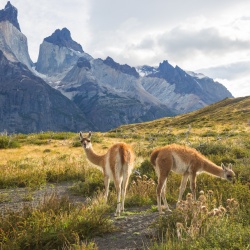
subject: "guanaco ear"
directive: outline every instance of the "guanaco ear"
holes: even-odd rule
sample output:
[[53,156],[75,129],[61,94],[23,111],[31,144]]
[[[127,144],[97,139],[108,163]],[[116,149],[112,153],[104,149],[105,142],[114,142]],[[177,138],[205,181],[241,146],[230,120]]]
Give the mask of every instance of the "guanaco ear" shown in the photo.
[[90,130],[89,133],[88,138],[91,139],[92,133]]
[[228,165],[228,169],[232,170],[232,164],[230,162]]
[[221,166],[224,171],[226,170],[226,166],[222,163],[221,162]]
[[82,132],[80,130],[79,136],[82,140],[83,137]]

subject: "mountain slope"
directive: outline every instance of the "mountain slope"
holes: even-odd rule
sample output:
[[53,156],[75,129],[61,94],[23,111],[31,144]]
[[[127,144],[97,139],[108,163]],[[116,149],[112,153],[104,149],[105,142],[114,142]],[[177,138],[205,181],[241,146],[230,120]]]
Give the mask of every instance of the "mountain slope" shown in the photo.
[[250,125],[250,96],[246,96],[248,97],[228,98],[223,100],[215,103],[203,108],[189,113],[177,116],[173,118],[165,118],[159,119],[145,123],[128,125],[121,126],[123,131],[134,129],[142,130],[143,132],[147,131],[153,134],[156,130],[159,131],[166,131],[168,127],[180,127],[187,128],[189,125],[201,127],[209,127],[228,124],[232,126],[236,126],[240,123],[246,125],[246,127]]
[[228,97],[233,97],[231,93],[221,84],[217,82],[215,82],[210,78],[196,74],[192,72],[186,72],[180,68],[178,66],[174,67],[167,62],[169,61],[164,61],[160,63],[158,68],[155,68],[147,66],[139,67],[138,70],[142,75],[143,72],[144,76],[141,80],[141,83],[145,90],[156,97],[170,108],[174,110],[179,114],[188,112],[199,109],[205,106],[225,98]]
[[130,67],[126,67],[125,73],[123,66],[115,64],[119,69],[123,68],[121,72],[114,69],[114,65],[110,65],[101,59],[97,59],[89,61],[84,58],[80,58],[77,63],[62,80],[57,87],[60,91],[74,101],[80,108],[91,122],[101,131],[106,131],[123,124],[133,123],[151,120],[161,117],[167,116],[171,116],[174,114],[167,107],[154,97],[147,93],[136,80],[136,71],[132,69],[133,74],[130,74]]
[[89,130],[94,128],[86,119],[80,110],[69,100],[58,91],[53,89],[40,78],[33,75],[27,67],[20,63],[10,62],[4,55],[2,51],[0,51],[0,127],[0,131],[6,130],[9,132],[28,133],[51,130],[52,131],[70,131]]
[[10,4],[9,0],[8,2],[3,10],[0,10],[0,48],[8,59],[9,60],[15,62],[21,62],[31,69],[33,65],[33,63],[30,58],[28,51],[28,47],[27,40],[26,36],[21,33],[18,21],[17,20],[17,13],[18,13],[16,8]]

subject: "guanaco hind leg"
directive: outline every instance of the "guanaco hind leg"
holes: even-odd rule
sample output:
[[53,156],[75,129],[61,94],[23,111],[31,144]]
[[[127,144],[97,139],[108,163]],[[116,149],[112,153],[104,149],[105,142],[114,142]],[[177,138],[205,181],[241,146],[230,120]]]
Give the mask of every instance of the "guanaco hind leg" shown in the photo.
[[167,177],[163,185],[162,189],[162,193],[161,194],[164,206],[166,210],[166,211],[171,212],[171,211],[168,205],[166,198],[166,191]]
[[182,199],[183,194],[186,188],[187,183],[189,175],[187,173],[183,175],[181,182],[179,193],[178,201],[179,203]]

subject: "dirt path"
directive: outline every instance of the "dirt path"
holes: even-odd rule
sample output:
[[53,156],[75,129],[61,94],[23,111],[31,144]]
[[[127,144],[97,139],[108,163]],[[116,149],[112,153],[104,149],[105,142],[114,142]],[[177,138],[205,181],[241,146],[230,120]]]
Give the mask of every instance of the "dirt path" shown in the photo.
[[[99,250],[117,250],[148,249],[152,241],[155,237],[155,230],[149,227],[158,216],[158,213],[149,211],[149,207],[138,207],[136,208],[128,208],[126,212],[119,217],[110,216],[114,220],[114,224],[118,231],[108,234],[106,234],[102,237],[97,237],[91,240],[97,244]],[[41,202],[42,202],[45,196],[55,193],[60,196],[68,195],[72,202],[84,202],[84,197],[76,196],[72,196],[69,192],[68,188],[73,185],[71,183],[62,183],[60,184],[48,185],[40,190],[33,191],[25,188],[5,189],[0,190],[0,213],[3,213],[10,209],[20,210],[25,205],[36,207]]]
[[[3,213],[7,210],[9,209],[18,211],[24,207],[24,205],[27,205],[35,208],[38,205],[43,201],[46,196],[49,196],[55,193],[59,196],[61,197],[65,195],[69,195],[69,190],[67,189],[73,184],[69,182],[64,182],[66,183],[54,184],[49,184],[42,188],[38,190],[34,190],[27,188],[0,189],[0,212]],[[68,196],[73,198],[72,202],[75,202],[80,201],[84,202],[84,198],[82,197],[74,196],[70,195],[71,196]]]
[[103,237],[99,237],[94,239],[94,241],[97,245],[99,250],[111,250],[144,249],[148,249],[155,237],[155,230],[150,227],[152,223],[158,216],[158,212],[149,212],[149,207],[144,207],[140,208],[129,208],[128,211],[133,213],[128,215],[125,211],[125,216],[122,215],[120,218],[114,218],[114,224],[117,228],[117,231],[111,234],[107,234]]

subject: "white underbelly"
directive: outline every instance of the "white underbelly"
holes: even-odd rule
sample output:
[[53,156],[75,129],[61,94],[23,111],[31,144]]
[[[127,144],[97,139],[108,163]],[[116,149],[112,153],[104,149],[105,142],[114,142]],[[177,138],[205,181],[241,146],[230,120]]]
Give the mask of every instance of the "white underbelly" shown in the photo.
[[178,154],[174,153],[172,153],[174,159],[174,163],[172,168],[171,170],[179,174],[182,174],[188,171],[189,167],[189,165],[181,159],[181,158]]

